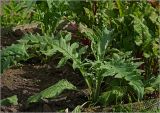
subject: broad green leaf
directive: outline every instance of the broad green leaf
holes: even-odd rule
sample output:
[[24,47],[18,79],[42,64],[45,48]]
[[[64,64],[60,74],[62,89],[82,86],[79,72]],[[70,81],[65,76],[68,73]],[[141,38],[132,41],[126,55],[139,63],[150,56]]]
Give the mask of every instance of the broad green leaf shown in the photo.
[[84,7],[85,12],[87,15],[89,19],[90,21],[92,17],[93,19],[94,17],[94,15],[92,11],[87,8]]
[[68,33],[65,37],[66,42],[70,41],[72,36],[71,33]]
[[144,87],[142,81],[138,80],[135,81],[133,80],[129,82],[129,86],[130,84],[131,86],[136,92],[138,96],[138,99],[142,99],[144,94]]
[[102,74],[103,77],[112,76],[112,77],[122,79],[128,82],[128,85],[132,87],[136,92],[137,95],[139,99],[142,99],[144,92],[144,88],[143,84],[141,80],[140,74],[140,70],[137,69],[137,65],[139,65],[135,63],[131,64],[130,62],[128,63],[126,62],[121,59],[117,60],[118,59],[113,59],[113,60],[109,62],[105,62],[103,66],[102,64],[99,68],[105,72]]
[[106,72],[101,76],[105,76],[103,77],[108,76],[113,76],[114,74],[115,78],[122,78],[129,75],[131,73],[125,69],[128,68],[123,65],[120,65],[117,63],[114,64],[110,62],[105,62],[105,65],[103,65],[99,68],[104,69],[106,69]]
[[149,18],[150,18],[150,19],[153,23],[157,23],[158,15],[157,13],[153,12],[152,12]]
[[29,97],[27,101],[28,105],[30,103],[32,103],[38,102],[44,99],[52,98],[56,98],[58,96],[65,90],[76,90],[76,87],[66,80],[60,80],[59,82],[42,91],[41,92]]
[[[79,54],[77,48],[78,50],[79,44],[75,42],[72,44],[68,43],[68,38],[72,36],[70,35],[66,35],[67,38],[63,38],[62,35],[59,40],[57,40],[56,44],[54,41],[53,45],[56,50],[63,54],[63,56],[67,58],[67,60],[70,59],[73,61],[73,66],[74,68],[78,68],[80,66],[81,60],[81,54]],[[60,62],[61,64],[63,60],[64,61],[65,61],[65,59],[64,59]],[[65,62],[63,62],[64,64]]]
[[48,49],[45,51],[43,50],[39,51],[43,54],[47,56],[53,56],[57,51],[56,50],[51,48],[52,49]]
[[73,113],[81,113],[81,111],[82,107],[79,105],[77,106],[76,106],[72,112]]
[[0,101],[0,105],[3,106],[14,105],[18,105],[18,100],[17,95],[12,96],[1,100]]
[[111,35],[113,31],[109,31],[109,30],[105,28],[102,33],[101,37],[99,37],[98,46],[98,55],[99,53],[102,58],[103,58],[105,54],[106,50],[106,49],[108,46],[108,45],[112,38]]
[[85,54],[86,50],[87,50],[88,46],[85,46],[79,49],[79,55]]
[[125,90],[126,91],[123,87],[119,86],[115,86],[111,88],[107,91],[101,94],[101,96],[99,98],[99,102],[103,104],[103,105],[107,105],[114,101],[114,102],[117,101],[117,102],[122,99],[122,98],[125,94]]
[[152,49],[154,54],[157,56],[158,56],[160,52],[159,49],[159,43],[158,45],[155,41],[152,45],[153,45]]

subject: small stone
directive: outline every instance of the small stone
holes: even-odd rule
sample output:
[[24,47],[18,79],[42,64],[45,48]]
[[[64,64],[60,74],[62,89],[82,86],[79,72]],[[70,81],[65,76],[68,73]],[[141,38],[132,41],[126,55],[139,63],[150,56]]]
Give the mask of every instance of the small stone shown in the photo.
[[25,94],[29,92],[27,90],[23,90],[23,94]]

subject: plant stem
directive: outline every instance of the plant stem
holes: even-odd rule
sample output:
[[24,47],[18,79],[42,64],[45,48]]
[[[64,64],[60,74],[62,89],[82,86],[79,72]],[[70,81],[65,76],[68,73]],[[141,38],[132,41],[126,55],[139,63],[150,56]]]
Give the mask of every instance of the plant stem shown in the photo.
[[84,72],[83,68],[79,68],[80,71],[85,80],[85,82],[86,82],[89,89],[90,95],[92,92],[92,81],[90,77],[88,76],[86,76],[85,71]]
[[[100,89],[103,78],[103,77],[100,76],[96,81],[96,85],[93,96],[93,102],[97,102],[98,99],[100,94]],[[99,74],[99,73],[98,72],[98,74]]]

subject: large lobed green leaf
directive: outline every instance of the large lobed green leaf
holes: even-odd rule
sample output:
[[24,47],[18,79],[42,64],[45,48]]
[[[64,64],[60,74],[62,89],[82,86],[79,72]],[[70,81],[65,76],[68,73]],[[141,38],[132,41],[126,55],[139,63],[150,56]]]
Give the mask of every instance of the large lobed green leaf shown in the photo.
[[63,54],[64,57],[61,59],[58,65],[58,67],[59,67],[65,64],[68,59],[71,59],[73,61],[73,65],[72,65],[74,69],[79,67],[81,63],[81,54],[85,53],[86,47],[83,47],[78,50],[79,46],[80,45],[76,42],[75,42],[71,44],[69,42],[71,39],[71,35],[70,33],[66,35],[64,39],[62,36],[61,36],[59,40],[57,40],[53,43],[54,49],[58,51]]
[[70,44],[69,42],[71,39],[71,34],[69,33],[63,38],[61,35],[60,39],[56,39],[54,36],[50,36],[44,35],[46,36],[34,35],[27,35],[22,38],[23,39],[18,40],[19,43],[18,44],[14,44],[6,48],[1,51],[2,57],[1,56],[2,60],[1,72],[2,74],[4,70],[17,63],[21,61],[25,61],[30,58],[34,57],[38,57],[41,58],[42,61],[44,56],[46,57],[44,58],[53,56],[56,52],[61,52],[64,56],[59,63],[58,66],[59,67],[65,64],[68,59],[74,60],[73,61],[73,67],[76,68],[77,68],[78,64],[80,63],[81,55],[85,53],[86,47],[83,47],[78,50],[79,44],[75,42],[76,43]]
[[76,90],[76,87],[72,84],[66,80],[60,80],[59,82],[42,91],[41,92],[29,97],[27,101],[28,105],[29,103],[33,103],[38,102],[44,99],[51,98],[55,98],[59,95],[65,90]]
[[112,36],[113,30],[108,30],[107,28],[103,28],[101,31],[99,28],[95,28],[95,32],[91,29],[84,25],[80,23],[79,27],[79,31],[80,29],[81,33],[84,33],[87,37],[88,38],[91,40],[91,47],[92,51],[94,54],[95,58],[100,60],[100,59],[102,60],[104,58],[106,51],[107,48],[109,43],[112,39]]
[[104,71],[105,72],[101,75],[104,77],[111,76],[115,78],[123,79],[127,81],[128,81],[128,85],[132,87],[135,91],[139,99],[142,99],[144,94],[144,88],[143,83],[141,79],[140,72],[141,71],[137,69],[138,64],[136,63],[128,63],[122,59],[114,59],[111,61],[105,62],[104,64],[100,66],[100,69]]

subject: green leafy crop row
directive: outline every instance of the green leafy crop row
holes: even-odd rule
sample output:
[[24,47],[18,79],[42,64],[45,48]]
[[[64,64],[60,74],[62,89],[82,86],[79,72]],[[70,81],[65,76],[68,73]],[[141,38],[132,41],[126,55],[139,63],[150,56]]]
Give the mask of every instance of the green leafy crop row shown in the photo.
[[[122,56],[117,53],[114,53],[113,56],[114,57],[106,56],[107,49],[109,51],[110,40],[112,35],[111,35],[113,31],[105,30],[96,34],[85,28],[85,33],[91,40],[91,48],[90,55],[94,56],[93,60],[88,58],[82,59],[82,55],[87,51],[86,47],[82,47],[78,48],[79,44],[76,42],[70,44],[71,36],[70,32],[63,38],[62,34],[59,39],[45,35],[46,36],[32,35],[27,35],[19,41],[20,44],[13,45],[7,48],[2,51],[2,63],[8,65],[2,65],[4,69],[14,64],[14,61],[18,62],[22,60],[26,60],[37,55],[42,56],[40,55],[51,56],[57,52],[62,53],[64,57],[59,61],[58,67],[64,65],[69,58],[73,61],[73,65],[72,65],[74,69],[79,69],[82,75],[85,80],[90,92],[89,100],[94,103],[99,102],[105,105],[107,105],[112,102],[122,101],[124,97],[128,96],[133,98],[142,99],[144,94],[144,87],[140,73],[141,71],[137,68],[141,64],[134,62],[132,58],[128,58],[122,55]],[[34,96],[27,102],[38,102],[41,98],[37,100],[38,96]],[[48,98],[48,90],[46,90],[44,95],[42,91],[42,95],[46,98]],[[103,82],[106,86],[106,88],[102,90],[101,85]],[[113,96],[115,96],[117,100],[113,100]],[[132,90],[136,91],[134,96]],[[60,90],[58,88],[55,92]],[[32,101],[35,100],[37,101]]]
[[[89,91],[88,100],[91,104],[100,104],[105,105],[121,103],[125,101],[137,101],[142,100],[145,94],[158,90],[158,86],[160,82],[160,78],[158,72],[157,67],[159,67],[158,63],[159,53],[159,30],[160,20],[158,14],[158,10],[145,1],[137,2],[119,1],[121,0],[113,1],[112,0],[106,1],[61,1],[47,0],[45,1],[34,1],[32,2],[36,8],[35,13],[35,20],[40,22],[43,33],[43,36],[37,35],[25,35],[22,39],[18,40],[18,44],[14,44],[6,48],[1,51],[2,56],[1,57],[2,63],[1,72],[13,65],[21,61],[25,61],[31,58],[36,57],[45,60],[57,53],[63,54],[63,56],[59,62],[57,67],[61,67],[67,62],[72,61],[72,68],[79,71],[84,79]],[[77,90],[75,86],[65,80],[63,80],[39,93],[32,96],[28,99],[27,104],[40,101],[46,98],[54,98],[66,89]],[[75,21],[78,27],[77,35],[87,38],[90,44],[81,46],[80,42],[72,41],[72,34],[67,32],[57,31],[57,28],[61,22],[66,21]],[[153,77],[154,74],[157,77]]]

